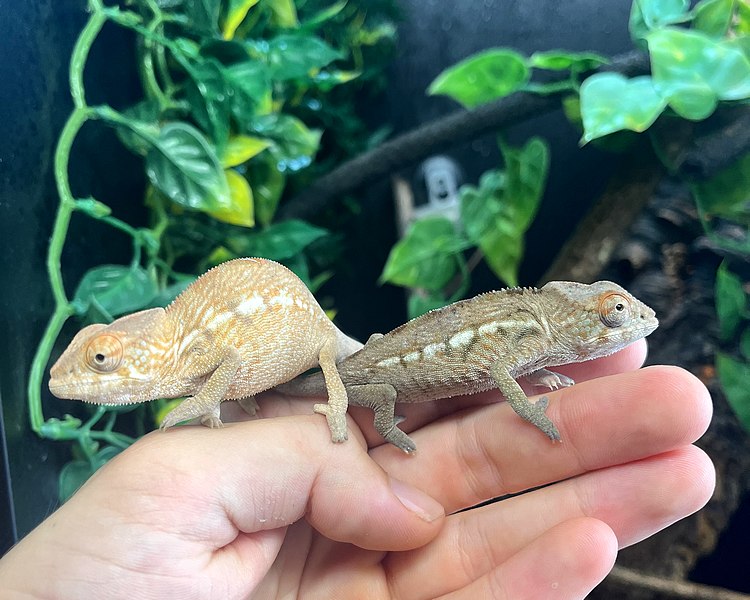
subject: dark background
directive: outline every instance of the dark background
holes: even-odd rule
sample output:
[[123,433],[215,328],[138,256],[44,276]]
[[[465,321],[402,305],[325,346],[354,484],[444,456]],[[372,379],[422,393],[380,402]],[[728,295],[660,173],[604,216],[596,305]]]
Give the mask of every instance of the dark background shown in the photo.
[[[17,535],[22,536],[57,507],[57,473],[70,458],[68,446],[38,439],[29,429],[25,390],[29,364],[53,306],[45,269],[46,251],[57,202],[53,178],[53,156],[56,139],[71,108],[67,78],[68,61],[74,41],[85,21],[85,1],[0,0],[0,119],[0,399],[5,425],[5,477],[0,473],[0,554]],[[526,53],[547,49],[592,50],[611,56],[632,48],[627,29],[630,0],[527,1],[475,0],[455,3],[441,0],[401,0],[404,20],[400,25],[397,57],[389,73],[389,88],[382,104],[358,107],[371,121],[389,120],[396,134],[457,109],[453,101],[425,96],[425,89],[441,70],[475,52],[493,46],[509,46]],[[511,140],[521,142],[534,133],[543,135],[551,145],[552,161],[548,189],[538,216],[527,237],[527,252],[520,278],[525,285],[536,282],[584,212],[601,191],[619,159],[588,147],[578,150],[578,134],[559,112],[529,122],[508,132]],[[383,181],[356,195],[363,205],[360,217],[343,233],[347,263],[323,292],[336,299],[339,326],[364,339],[373,331],[386,331],[404,320],[404,292],[391,286],[379,287],[375,284],[396,234],[389,180]],[[115,215],[137,224],[142,218],[142,172],[138,160],[123,150],[109,130],[88,124],[77,141],[70,171],[74,194],[91,193],[112,207]],[[128,105],[139,93],[130,35],[108,25],[93,48],[86,77],[90,103],[106,101],[119,108]],[[63,259],[66,288],[71,292],[82,273],[94,264],[129,260],[129,242],[94,226],[90,220],[74,218]],[[450,151],[472,183],[483,171],[500,164],[493,135]],[[63,416],[69,405],[45,395],[45,416]],[[495,287],[498,280],[480,268],[475,279],[475,289]]]

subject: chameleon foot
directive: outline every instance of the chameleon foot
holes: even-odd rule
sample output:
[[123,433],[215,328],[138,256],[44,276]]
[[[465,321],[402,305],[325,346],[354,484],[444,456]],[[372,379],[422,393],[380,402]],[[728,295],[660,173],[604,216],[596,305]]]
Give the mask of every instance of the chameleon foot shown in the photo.
[[383,435],[384,439],[408,454],[414,453],[417,449],[416,445],[410,437],[401,430],[394,426],[390,431]]
[[535,403],[531,403],[527,413],[520,415],[525,419],[534,425],[538,428],[553,441],[561,441],[560,433],[552,421],[547,417],[545,413],[549,403],[549,399],[545,396],[538,399]]
[[341,414],[332,410],[330,404],[315,404],[313,408],[314,412],[325,416],[331,433],[331,438],[334,443],[341,443],[347,440],[348,438],[345,413]]
[[240,406],[247,414],[251,416],[255,416],[259,408],[254,396],[248,396],[243,398],[238,399],[237,401]]
[[210,415],[204,415],[201,419],[201,424],[208,427],[212,429],[217,428],[223,428],[224,426],[223,422],[217,417],[212,414]]
[[531,384],[535,386],[545,387],[551,390],[554,390],[563,387],[568,387],[574,385],[575,381],[571,378],[559,373],[554,372],[546,369],[540,369],[526,376],[525,379]]

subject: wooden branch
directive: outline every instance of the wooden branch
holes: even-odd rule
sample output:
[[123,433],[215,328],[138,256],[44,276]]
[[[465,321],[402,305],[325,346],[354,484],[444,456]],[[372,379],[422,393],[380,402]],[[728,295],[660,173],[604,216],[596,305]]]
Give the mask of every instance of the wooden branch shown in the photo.
[[[319,211],[334,198],[396,171],[414,164],[427,157],[460,143],[474,139],[484,134],[516,124],[559,108],[562,94],[538,95],[525,92],[519,92],[496,101],[482,105],[471,110],[460,110],[421,126],[384,143],[378,147],[344,163],[321,178],[280,208],[279,218],[305,218]],[[599,70],[617,72],[630,76],[648,72],[648,57],[639,51],[616,56],[609,64]]]
[[651,197],[664,173],[661,164],[647,146],[628,154],[609,183],[605,191],[593,207],[579,224],[574,233],[565,243],[552,264],[540,280],[540,285],[553,280],[568,280],[584,282],[593,282],[611,258],[614,251],[627,234],[631,224]]
[[622,584],[627,587],[635,587],[661,594],[667,597],[686,600],[750,600],[750,595],[745,594],[717,587],[698,584],[686,581],[673,580],[641,573],[637,571],[617,565],[613,569],[607,579]]

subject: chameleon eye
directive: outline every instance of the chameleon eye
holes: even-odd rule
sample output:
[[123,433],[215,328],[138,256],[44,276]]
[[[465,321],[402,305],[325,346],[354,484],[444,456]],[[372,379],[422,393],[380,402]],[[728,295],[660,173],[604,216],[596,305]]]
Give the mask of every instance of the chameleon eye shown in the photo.
[[121,342],[114,336],[105,334],[94,338],[89,344],[86,350],[86,360],[89,367],[99,372],[111,372],[118,368],[122,362],[123,350]]
[[608,327],[618,327],[627,321],[630,316],[630,300],[626,297],[619,293],[613,292],[604,295],[599,302],[598,310],[601,321]]

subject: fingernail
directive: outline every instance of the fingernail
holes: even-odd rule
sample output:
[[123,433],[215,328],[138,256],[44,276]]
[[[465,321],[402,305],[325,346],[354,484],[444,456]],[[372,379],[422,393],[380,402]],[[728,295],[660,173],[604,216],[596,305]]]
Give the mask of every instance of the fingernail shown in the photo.
[[414,513],[426,522],[431,522],[443,516],[444,512],[443,506],[430,496],[418,489],[394,478],[389,478],[391,490],[394,494],[407,509]]

